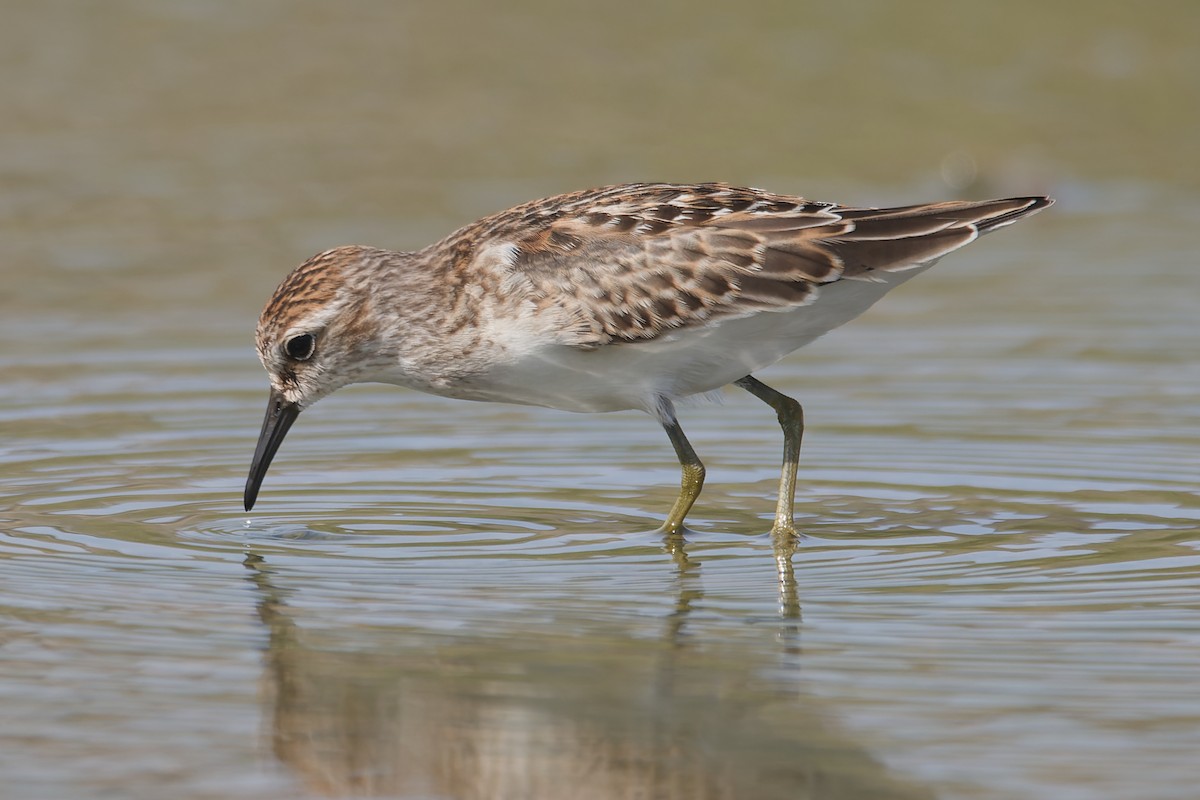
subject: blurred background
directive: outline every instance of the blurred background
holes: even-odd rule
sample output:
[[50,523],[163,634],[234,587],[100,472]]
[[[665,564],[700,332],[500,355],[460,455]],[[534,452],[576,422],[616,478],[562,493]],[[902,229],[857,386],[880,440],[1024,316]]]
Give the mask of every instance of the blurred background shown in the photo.
[[[23,797],[687,797],[1191,797],[1200,742],[1199,534],[1196,220],[1200,214],[1200,7],[1193,2],[641,3],[109,0],[0,0],[0,738],[0,796]],[[780,444],[772,416],[744,398],[688,412],[684,423],[711,470],[686,552],[666,547],[651,531],[676,492],[677,466],[657,425],[635,414],[590,416],[454,403],[388,388],[355,387],[304,416],[272,469],[254,516],[241,513],[240,495],[267,389],[251,343],[257,312],[286,271],[317,251],[348,242],[414,250],[483,215],[545,194],[629,180],[722,181],[861,206],[1049,192],[1055,208],[955,255],[856,322],[764,376],[805,403],[809,422],[799,508],[804,539],[794,558],[767,541]]]
[[3,48],[3,253],[8,297],[54,308],[87,295],[93,312],[138,301],[136,318],[198,310],[213,334],[240,342],[265,295],[291,264],[336,243],[416,248],[479,216],[545,194],[628,180],[722,180],[860,205],[1055,190],[1071,211],[1140,207],[1166,193],[1200,187],[1194,141],[1200,125],[1200,57],[1191,42],[1198,13],[1190,3],[874,3],[758,3],[725,11],[675,3],[612,3],[599,10],[557,3],[325,3],[81,2],[4,3]]

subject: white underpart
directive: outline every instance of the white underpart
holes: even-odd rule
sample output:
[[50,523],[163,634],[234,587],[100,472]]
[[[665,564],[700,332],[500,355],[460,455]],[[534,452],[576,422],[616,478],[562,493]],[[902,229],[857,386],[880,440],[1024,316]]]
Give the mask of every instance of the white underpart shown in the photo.
[[597,412],[638,409],[654,412],[659,397],[678,399],[713,391],[772,364],[829,331],[857,317],[896,286],[932,266],[931,262],[901,271],[879,273],[877,281],[840,281],[821,287],[814,303],[782,311],[767,311],[745,317],[720,320],[704,326],[686,328],[643,343],[606,345],[592,351],[550,343],[521,325],[504,326],[496,340],[510,357],[500,359],[491,371],[448,393],[461,398],[543,406],[578,412]]

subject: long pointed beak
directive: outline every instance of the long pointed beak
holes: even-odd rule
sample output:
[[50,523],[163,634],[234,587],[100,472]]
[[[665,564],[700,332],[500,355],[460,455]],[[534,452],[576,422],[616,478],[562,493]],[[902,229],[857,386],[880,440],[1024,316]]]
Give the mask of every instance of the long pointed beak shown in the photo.
[[272,389],[245,488],[244,505],[246,511],[250,511],[255,503],[262,481],[272,460],[288,431],[302,410],[299,405],[286,401],[280,393]]

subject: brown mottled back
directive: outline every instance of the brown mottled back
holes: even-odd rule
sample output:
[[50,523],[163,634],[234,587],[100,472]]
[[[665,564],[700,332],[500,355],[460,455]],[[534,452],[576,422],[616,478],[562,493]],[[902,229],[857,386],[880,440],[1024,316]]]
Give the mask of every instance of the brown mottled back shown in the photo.
[[[502,259],[512,284],[523,286],[534,302],[564,310],[575,323],[568,339],[575,345],[593,347],[616,341],[647,341],[675,329],[765,311],[781,311],[813,302],[819,286],[841,280],[873,280],[873,273],[899,271],[925,265],[987,233],[1050,204],[1046,198],[1031,197],[975,202],[950,202],[890,209],[854,208],[719,184],[632,184],[579,192],[526,204],[467,226],[429,250],[430,257],[448,260],[450,273],[476,270],[478,258]],[[508,244],[509,250],[472,248],[479,241]]]

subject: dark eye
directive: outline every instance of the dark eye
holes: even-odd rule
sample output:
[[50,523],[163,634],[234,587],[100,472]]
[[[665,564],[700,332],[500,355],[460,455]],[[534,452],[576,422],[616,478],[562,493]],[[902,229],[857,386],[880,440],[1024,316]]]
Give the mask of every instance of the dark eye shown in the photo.
[[305,361],[311,357],[315,349],[315,337],[311,334],[305,333],[293,337],[287,340],[284,346],[284,350],[289,357],[297,361]]

